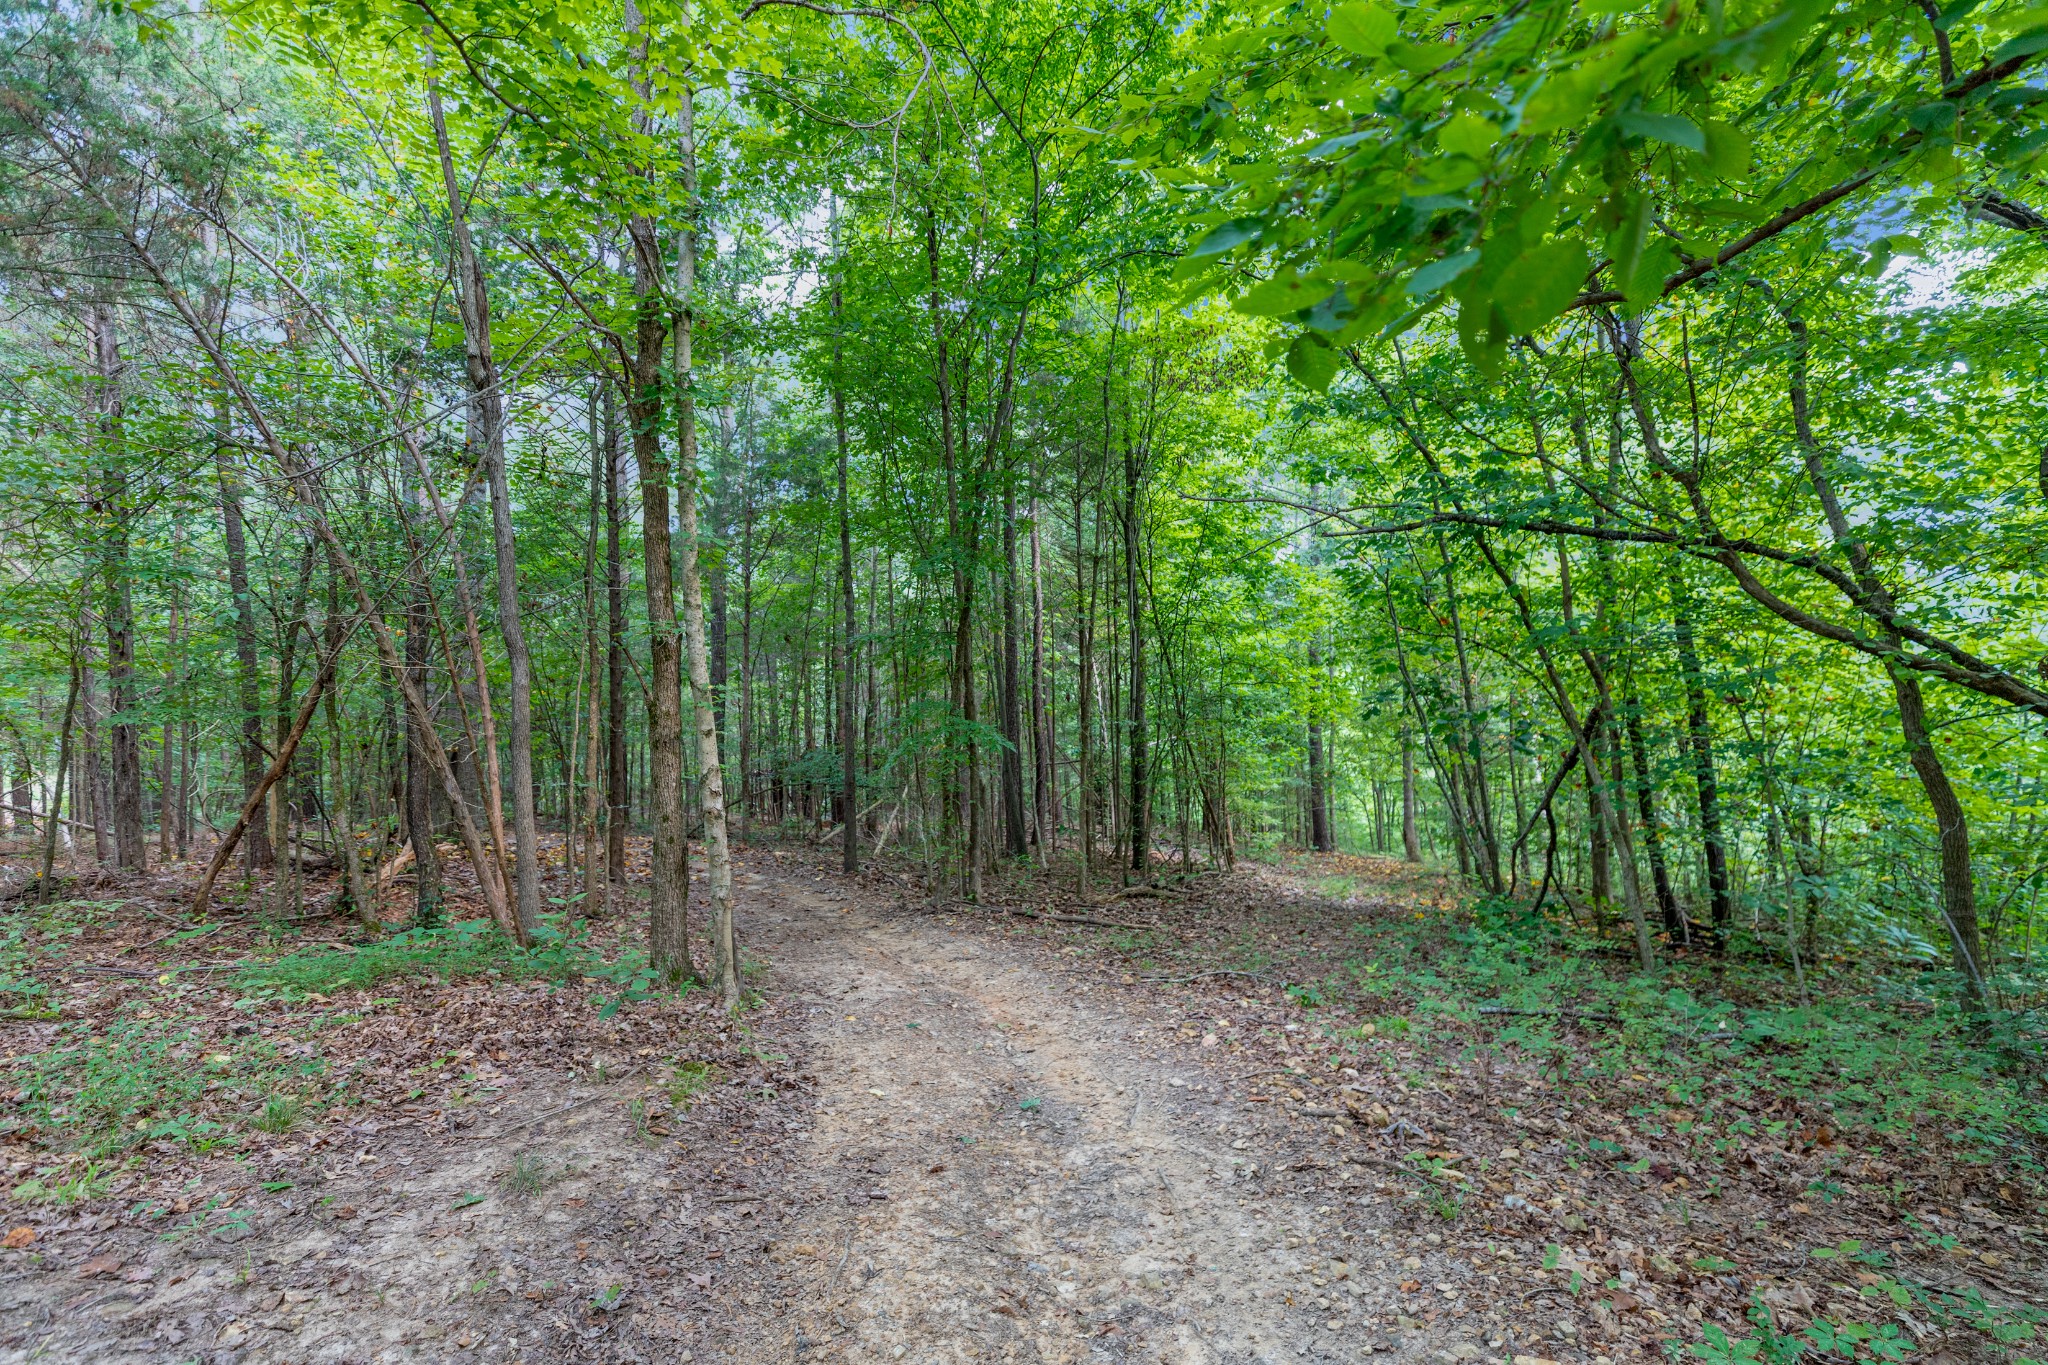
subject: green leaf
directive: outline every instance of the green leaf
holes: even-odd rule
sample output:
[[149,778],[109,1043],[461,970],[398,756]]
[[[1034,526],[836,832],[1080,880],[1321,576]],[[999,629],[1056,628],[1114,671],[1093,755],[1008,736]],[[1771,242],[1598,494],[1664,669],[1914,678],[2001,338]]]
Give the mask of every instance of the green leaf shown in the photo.
[[1421,297],[1433,293],[1452,282],[1480,260],[1480,252],[1473,248],[1433,262],[1416,271],[1407,281],[1406,290],[1411,296]]
[[1470,157],[1476,161],[1484,161],[1499,137],[1499,129],[1489,120],[1469,112],[1462,112],[1453,116],[1438,132],[1438,145],[1446,151]]
[[1310,286],[1290,274],[1280,276],[1255,286],[1231,304],[1234,311],[1253,317],[1278,317],[1290,315],[1310,306],[1318,295]]
[[1333,8],[1326,24],[1326,32],[1331,41],[1348,51],[1365,56],[1380,56],[1397,35],[1398,27],[1396,18],[1381,6],[1364,3],[1346,3]]
[[1907,113],[1907,121],[1911,127],[1924,133],[1934,131],[1952,126],[1956,115],[1957,106],[1953,101],[1937,100],[1919,106]]
[[1664,281],[1679,265],[1675,247],[1667,241],[1659,241],[1642,252],[1638,259],[1636,268],[1623,287],[1629,312],[1638,312],[1662,298]]
[[1705,157],[1710,168],[1715,174],[1724,178],[1739,177],[1749,171],[1752,155],[1752,144],[1747,134],[1732,124],[1716,120],[1707,122],[1703,130],[1705,138]]
[[1260,219],[1245,217],[1230,220],[1218,225],[1202,238],[1188,253],[1189,257],[1196,258],[1224,253],[1258,237],[1263,225]]
[[1387,46],[1387,56],[1404,71],[1419,75],[1433,71],[1456,56],[1459,50],[1455,44],[1438,42],[1417,43],[1397,40]]
[[1993,65],[2012,58],[2035,54],[2048,49],[2048,26],[2044,26],[2010,39],[1992,52],[1987,60]]
[[1495,297],[1512,331],[1518,335],[1531,335],[1546,323],[1563,313],[1579,292],[1589,266],[1587,252],[1581,243],[1566,240],[1548,242],[1530,249],[1507,268],[1495,290]]
[[1700,128],[1688,119],[1673,115],[1636,112],[1616,116],[1615,123],[1624,131],[1630,134],[1649,138],[1696,152],[1705,152],[1706,140]]
[[1286,359],[1287,370],[1297,382],[1314,392],[1324,392],[1334,378],[1338,361],[1337,353],[1322,338],[1311,333],[1303,333],[1295,338],[1289,348]]

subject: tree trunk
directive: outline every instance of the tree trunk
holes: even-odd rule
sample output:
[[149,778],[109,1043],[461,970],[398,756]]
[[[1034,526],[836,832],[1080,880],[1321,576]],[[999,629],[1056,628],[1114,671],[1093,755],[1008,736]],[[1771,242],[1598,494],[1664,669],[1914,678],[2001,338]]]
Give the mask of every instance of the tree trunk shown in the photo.
[[531,661],[524,635],[518,592],[518,572],[504,438],[503,398],[490,335],[490,311],[485,278],[471,238],[461,190],[455,172],[437,87],[431,77],[427,84],[428,102],[451,219],[457,300],[464,333],[466,372],[470,387],[470,438],[486,468],[492,510],[499,622],[510,674],[510,757],[515,851],[514,922],[518,942],[528,944],[539,925],[541,896],[532,758]]
[[685,84],[678,88],[680,147],[689,216],[678,239],[678,304],[675,333],[675,356],[679,443],[678,476],[679,527],[683,541],[680,562],[688,672],[693,702],[708,881],[711,983],[729,1013],[741,1004],[741,964],[736,935],[719,732],[711,688],[700,563],[698,493],[698,451],[693,384],[694,296],[698,231],[693,91]]
[[1401,831],[1404,861],[1413,864],[1422,863],[1422,851],[1418,826],[1418,797],[1412,731],[1405,722],[1401,731]]
[[[835,260],[831,299],[834,327],[832,405],[837,463],[837,519],[839,551],[841,630],[835,637],[841,772],[841,869],[849,876],[859,870],[858,797],[858,757],[854,736],[855,694],[853,647],[856,624],[850,510],[848,434],[843,385],[841,261]],[[833,204],[834,249],[837,253],[837,200]]]
[[627,755],[625,603],[626,587],[621,545],[623,507],[619,490],[622,452],[612,385],[607,380],[602,388],[606,455],[604,494],[606,510],[605,564],[607,609],[606,658],[607,681],[606,740],[606,812],[605,823],[607,878],[612,885],[622,885],[625,880],[625,843],[631,817],[629,768]]
[[1654,788],[1639,701],[1632,693],[1624,698],[1628,737],[1633,761],[1639,819],[1643,827],[1646,852],[1652,869],[1655,894],[1664,928],[1675,943],[1685,937],[1686,927],[1670,879],[1664,854],[1661,826],[1656,811]]
[[650,640],[646,704],[648,723],[648,798],[653,827],[648,920],[650,963],[672,985],[696,975],[687,937],[688,848],[682,786],[681,648],[673,580],[669,462],[662,437],[663,369],[667,330],[661,286],[661,253],[652,220],[635,214],[628,223],[634,257],[634,293],[637,315],[627,411],[633,455],[639,474],[646,606]]
[[1122,523],[1127,614],[1129,686],[1129,791],[1130,867],[1142,879],[1149,874],[1151,837],[1145,655],[1140,598],[1141,563],[1140,558],[1139,501],[1143,454],[1127,435],[1124,444],[1124,491]]
[[[249,577],[246,535],[240,481],[231,465],[226,446],[226,416],[220,414],[216,466],[223,518],[223,534],[234,615],[237,702],[241,715],[239,751],[244,793],[252,791],[261,778],[264,765],[254,602]],[[274,855],[266,828],[251,829],[244,851],[246,871],[250,874],[273,865]]]
[[1023,770],[1024,744],[1019,633],[1016,515],[1017,511],[1013,469],[1004,468],[999,476],[1004,480],[1003,503],[1002,624],[1000,698],[1002,731],[1005,742],[1000,768],[1007,851],[1012,858],[1023,858],[1028,851],[1027,824]]
[[[407,716],[405,749],[405,794],[409,842],[414,854],[415,898],[414,927],[431,927],[442,922],[445,896],[437,848],[433,793],[434,777],[422,728],[431,724],[430,716]],[[424,582],[415,584],[405,617],[404,666],[413,687],[424,700],[431,689],[428,649],[431,627],[431,605]]]
[[1688,705],[1687,731],[1697,789],[1711,910],[1712,941],[1717,949],[1723,947],[1732,923],[1733,909],[1718,794],[1712,732],[1702,674],[1695,646],[1689,599],[1680,570],[1672,576],[1675,643]]
[[1031,520],[1030,545],[1032,589],[1032,651],[1030,689],[1030,712],[1034,780],[1032,806],[1033,837],[1040,850],[1041,863],[1045,863],[1056,840],[1057,816],[1057,777],[1055,765],[1054,730],[1045,660],[1045,623],[1039,501],[1035,491],[1028,510]]
[[[1967,1005],[1977,1009],[1985,1004],[1985,962],[1975,901],[1971,851],[1965,813],[1927,730],[1919,677],[1889,657],[1885,663],[1893,686],[1909,760],[1927,796],[1938,829],[1941,867],[1941,909]],[[1795,343],[1788,391],[1805,470],[1822,508],[1833,541],[1847,555],[1863,593],[1882,617],[1893,611],[1893,597],[1876,572],[1866,545],[1855,537],[1832,484],[1821,447],[1812,430],[1807,395],[1808,332],[1802,320],[1789,309],[1780,310]],[[1896,649],[1903,639],[1897,630],[1888,628],[1885,638]]]
[[95,501],[104,526],[101,533],[102,619],[107,642],[106,669],[109,695],[110,813],[116,864],[125,869],[144,870],[147,858],[143,816],[140,728],[133,713],[136,706],[134,620],[130,536],[131,508],[123,442],[123,406],[120,391],[122,363],[112,306],[98,303],[89,310],[88,325],[96,375],[95,400],[102,458]]
[[55,850],[61,824],[64,804],[64,785],[71,766],[74,726],[81,686],[81,668],[75,656],[71,664],[67,696],[60,723],[58,763],[50,785],[49,806],[37,882],[36,904],[44,907],[50,903]]
[[[1330,827],[1323,728],[1317,709],[1319,702],[1312,702],[1312,711],[1307,727],[1308,794],[1309,806],[1309,844],[1315,852],[1332,852],[1334,847]],[[1312,645],[1308,652],[1308,672],[1320,684],[1321,659],[1319,649]]]

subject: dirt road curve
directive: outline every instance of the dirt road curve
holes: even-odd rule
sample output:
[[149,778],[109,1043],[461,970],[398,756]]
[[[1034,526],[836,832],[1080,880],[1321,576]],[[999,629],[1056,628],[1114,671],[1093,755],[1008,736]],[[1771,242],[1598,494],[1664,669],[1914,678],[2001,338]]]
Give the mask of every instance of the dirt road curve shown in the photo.
[[1152,1060],[1145,1025],[978,934],[949,930],[935,917],[883,913],[781,880],[755,879],[754,939],[776,968],[777,988],[814,997],[809,1039],[821,1091],[798,1201],[805,1211],[776,1249],[787,1313],[761,1326],[754,1359],[935,1362],[1123,1360],[1195,1365],[1419,1355],[1420,1340],[1399,1345],[1370,1318],[1405,1274],[1373,1240],[1339,1241],[1331,1208],[1259,1191],[1258,1144],[1241,1138],[1257,1120],[1223,1106],[1200,1070]]

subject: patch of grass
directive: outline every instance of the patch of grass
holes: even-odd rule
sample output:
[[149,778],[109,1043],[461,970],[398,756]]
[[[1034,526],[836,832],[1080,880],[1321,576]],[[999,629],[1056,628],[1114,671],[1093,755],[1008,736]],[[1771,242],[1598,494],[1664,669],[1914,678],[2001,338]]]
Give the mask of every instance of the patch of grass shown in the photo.
[[89,1160],[66,1175],[53,1170],[36,1175],[16,1185],[12,1192],[14,1198],[25,1203],[42,1203],[62,1208],[101,1197],[110,1191],[112,1177],[103,1172],[99,1162]]
[[549,1170],[543,1158],[531,1152],[520,1152],[515,1155],[510,1169],[501,1182],[508,1192],[529,1196],[537,1194],[555,1179],[558,1173]]
[[11,1119],[0,1123],[0,1132],[32,1138],[48,1146],[102,1158],[159,1138],[205,1151],[228,1139],[227,1126],[209,1115],[261,1095],[282,1093],[325,1069],[321,1058],[288,1059],[268,1040],[251,1037],[211,1048],[190,1030],[124,1016],[98,1032],[83,1023],[62,1028],[50,1048],[15,1062],[17,1096]]
[[563,983],[594,976],[622,989],[607,1009],[609,1014],[627,1001],[647,998],[654,978],[639,955],[628,953],[615,962],[606,962],[589,942],[584,920],[562,923],[559,916],[545,916],[532,947],[521,948],[489,921],[477,920],[409,930],[361,947],[307,949],[237,972],[233,985],[251,995],[293,1000],[375,988],[387,982],[413,978],[442,981],[481,976],[512,982],[540,979]]
[[667,1087],[668,1098],[679,1108],[687,1109],[701,1093],[715,1084],[722,1077],[719,1069],[711,1064],[700,1061],[686,1061],[676,1064]]
[[273,1134],[281,1134],[291,1131],[301,1116],[303,1105],[298,1098],[290,1096],[276,1096],[269,1099],[253,1122],[253,1126],[260,1131]]

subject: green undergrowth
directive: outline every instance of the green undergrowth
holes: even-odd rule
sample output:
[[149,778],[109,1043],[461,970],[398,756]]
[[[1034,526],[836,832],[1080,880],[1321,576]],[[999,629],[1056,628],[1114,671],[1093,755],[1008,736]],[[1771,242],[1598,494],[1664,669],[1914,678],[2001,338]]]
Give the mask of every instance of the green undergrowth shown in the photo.
[[[486,920],[408,931],[354,947],[312,946],[216,976],[185,973],[169,964],[160,979],[93,1018],[62,1019],[51,979],[75,951],[78,935],[117,914],[118,906],[79,902],[0,918],[0,1004],[12,1017],[59,1021],[46,1046],[7,1059],[0,1080],[13,1102],[0,1112],[0,1136],[14,1137],[77,1162],[103,1162],[167,1143],[198,1153],[242,1148],[256,1133],[280,1135],[355,1099],[348,1067],[323,1055],[325,1030],[358,1014],[289,1014],[290,1027],[223,1032],[216,1019],[221,1008],[244,1016],[349,993],[469,980],[595,984],[604,1014],[655,993],[658,984],[640,952],[608,957],[590,939],[583,922],[548,919],[532,947],[519,947]],[[40,1174],[6,1187],[25,1202],[62,1203],[91,1196],[91,1185]],[[213,929],[203,928],[171,936],[181,940]]]
[[1938,1134],[1974,1160],[2040,1173],[2048,1159],[2048,1114],[2028,1016],[2008,1011],[1973,1018],[1960,1009],[1940,974],[1925,970],[1810,973],[1808,999],[1802,1000],[1787,970],[1759,956],[1668,960],[1652,973],[1635,972],[1606,943],[1566,925],[1483,902],[1456,912],[1383,912],[1362,917],[1328,940],[1333,969],[1289,991],[1304,1006],[1341,1005],[1381,1025],[1399,1018],[1426,1032],[1434,1021],[1455,1022],[1462,1037],[1481,1024],[1494,1040],[1542,1060],[1561,1077],[1655,1079],[1666,1102],[1781,1135],[1824,1122],[1840,1133],[1888,1134],[1915,1145]]
[[[233,1142],[239,1128],[254,1127],[277,1131],[281,1113],[297,1114],[304,1105],[325,1098],[326,1063],[316,1055],[292,1055],[267,1038],[252,1036],[215,1041],[163,1020],[126,1014],[108,1023],[65,1025],[49,1048],[16,1061],[11,1072],[17,1094],[4,1129],[51,1147],[102,1159],[157,1140],[168,1140],[202,1152]],[[38,1198],[37,1189],[16,1190],[17,1197]]]
[[545,980],[564,983],[592,977],[631,989],[642,972],[637,957],[608,962],[589,941],[583,921],[543,923],[532,946],[522,948],[489,921],[478,920],[404,931],[373,943],[351,948],[313,947],[240,971],[233,982],[244,993],[290,1000],[372,989],[398,980],[413,979],[446,982],[468,977],[489,977],[506,981]]

